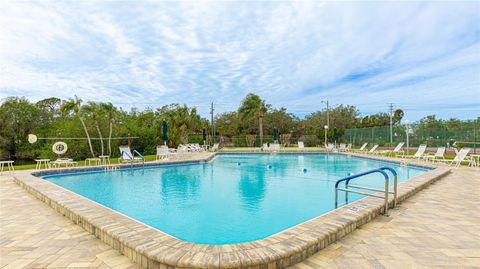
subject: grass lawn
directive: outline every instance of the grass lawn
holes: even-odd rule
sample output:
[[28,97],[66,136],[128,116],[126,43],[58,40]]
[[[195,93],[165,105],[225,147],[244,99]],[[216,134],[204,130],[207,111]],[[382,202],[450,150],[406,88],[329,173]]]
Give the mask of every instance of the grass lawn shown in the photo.
[[[35,169],[36,164],[34,163],[32,164],[16,165],[14,166],[15,170],[22,170],[31,169]],[[156,159],[156,155],[147,155],[143,157],[145,157],[145,161],[153,161]],[[118,158],[111,158],[110,160],[111,164],[117,164],[118,162]],[[78,165],[81,166],[85,166],[86,164],[87,163],[83,160],[84,161],[77,161]]]

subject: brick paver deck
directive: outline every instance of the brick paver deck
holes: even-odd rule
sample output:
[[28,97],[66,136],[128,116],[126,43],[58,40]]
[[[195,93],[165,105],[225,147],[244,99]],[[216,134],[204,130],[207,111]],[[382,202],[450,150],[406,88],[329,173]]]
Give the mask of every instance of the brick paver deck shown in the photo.
[[[296,268],[448,268],[480,268],[480,200],[477,195],[480,188],[480,169],[459,169],[400,204],[399,209],[389,211],[390,217],[379,217],[301,263],[294,266]],[[139,268],[126,258],[70,221],[30,195],[9,177],[3,176],[0,181],[0,268]]]
[[131,269],[140,267],[132,263],[129,259],[107,245],[46,205],[29,194],[14,182],[12,178],[5,176],[0,176],[0,269],[34,268],[126,268]]
[[318,252],[303,262],[291,267],[297,269],[328,268],[480,268],[480,170],[464,169],[457,170],[400,204],[398,210],[389,210],[390,217],[381,216],[359,228],[339,241]]

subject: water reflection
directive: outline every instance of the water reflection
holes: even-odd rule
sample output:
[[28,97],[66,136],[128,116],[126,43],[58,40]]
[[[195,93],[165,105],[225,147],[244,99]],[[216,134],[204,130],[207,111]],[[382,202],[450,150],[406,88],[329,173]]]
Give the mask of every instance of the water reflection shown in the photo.
[[186,165],[179,167],[169,167],[162,170],[159,176],[161,181],[161,198],[165,204],[174,203],[180,203],[189,200],[198,196],[200,185],[201,187],[201,179],[206,170],[200,168],[196,165]]
[[242,205],[246,210],[251,211],[257,210],[264,199],[266,190],[265,173],[267,168],[263,169],[259,168],[253,169],[245,167],[240,170],[239,191],[240,196]]

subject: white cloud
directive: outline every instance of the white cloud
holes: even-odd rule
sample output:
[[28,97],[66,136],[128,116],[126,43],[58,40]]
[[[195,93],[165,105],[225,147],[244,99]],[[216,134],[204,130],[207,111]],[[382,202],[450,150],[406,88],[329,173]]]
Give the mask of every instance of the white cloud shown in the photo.
[[247,92],[256,92],[276,106],[284,106],[300,114],[321,108],[320,100],[327,98],[333,103],[346,103],[357,105],[366,113],[386,109],[386,102],[394,102],[405,108],[408,116],[414,119],[429,113],[440,113],[444,116],[471,117],[473,111],[432,109],[432,105],[445,106],[480,103],[480,33],[479,2],[324,2],[314,1],[276,2],[95,2],[63,2],[19,1],[21,2],[0,2],[0,98],[12,95],[24,95],[34,100],[54,96],[66,98],[76,93],[86,100],[109,100],[124,107],[135,106],[158,106],[172,102],[186,103],[199,106],[200,111],[207,113],[207,104],[213,100],[220,105],[218,111],[233,110]]

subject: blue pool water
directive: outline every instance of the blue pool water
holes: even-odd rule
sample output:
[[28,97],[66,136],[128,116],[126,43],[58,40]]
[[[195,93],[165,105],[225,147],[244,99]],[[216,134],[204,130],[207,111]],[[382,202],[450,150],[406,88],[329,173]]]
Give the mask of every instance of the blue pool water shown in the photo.
[[[121,170],[113,172],[103,172],[50,176],[45,179],[185,241],[196,243],[213,244],[227,244],[251,241],[264,238],[334,209],[334,185],[336,180],[346,176],[350,173],[358,173],[387,165],[396,169],[400,183],[426,171],[419,168],[405,167],[383,162],[334,154],[263,154],[259,155],[229,154],[218,156],[208,163],[184,164],[142,169]],[[374,187],[383,187],[384,182],[381,175],[372,174],[355,182]],[[350,195],[352,201],[362,197],[358,195]]]

